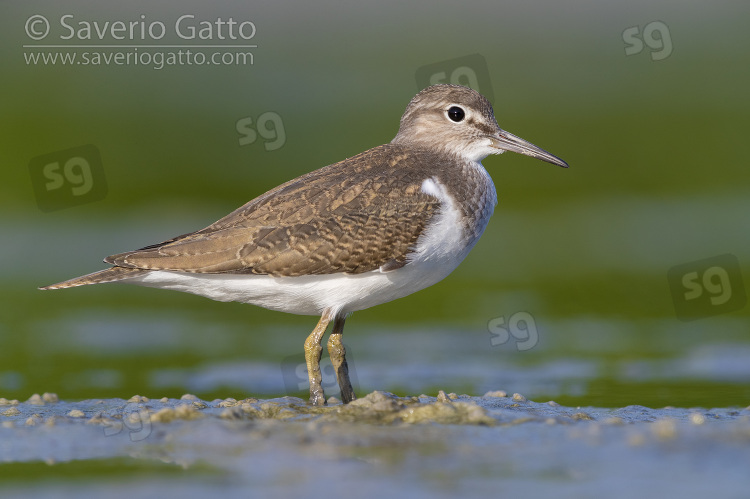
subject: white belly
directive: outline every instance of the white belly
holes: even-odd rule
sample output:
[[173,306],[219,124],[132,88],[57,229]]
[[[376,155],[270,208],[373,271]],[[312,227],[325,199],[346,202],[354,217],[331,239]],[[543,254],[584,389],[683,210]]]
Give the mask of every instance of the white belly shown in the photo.
[[234,301],[252,304],[273,310],[302,315],[320,315],[326,309],[347,314],[403,297],[436,283],[448,275],[453,268],[428,268],[408,265],[400,269],[385,273],[377,271],[354,275],[340,274],[331,274],[315,276],[277,277],[262,275],[243,275],[195,274],[164,271],[154,271],[144,276],[127,280],[131,283],[192,293],[220,301]]

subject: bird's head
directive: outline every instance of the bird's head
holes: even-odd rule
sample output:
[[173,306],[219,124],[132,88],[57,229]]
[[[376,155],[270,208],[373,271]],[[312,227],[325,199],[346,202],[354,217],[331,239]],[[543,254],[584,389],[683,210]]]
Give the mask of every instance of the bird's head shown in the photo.
[[441,84],[428,87],[417,94],[408,105],[401,119],[399,131],[391,143],[434,150],[439,149],[469,161],[480,161],[491,154],[500,154],[506,151],[510,151],[530,156],[552,164],[568,168],[567,162],[532,144],[503,130],[497,124],[492,107],[488,100],[474,89],[458,85]]

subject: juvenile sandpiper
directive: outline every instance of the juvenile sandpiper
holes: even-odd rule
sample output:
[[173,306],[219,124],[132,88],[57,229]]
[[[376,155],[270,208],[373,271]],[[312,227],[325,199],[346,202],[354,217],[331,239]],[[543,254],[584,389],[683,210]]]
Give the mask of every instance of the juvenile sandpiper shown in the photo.
[[323,336],[330,322],[334,322],[327,346],[344,404],[356,398],[349,379],[342,337],[346,317],[351,313],[400,298],[437,283],[452,272],[475,245],[485,229],[497,201],[494,184],[480,161],[489,155],[512,151],[563,167],[568,163],[536,146],[498,127],[491,104],[479,93],[467,87],[443,84],[426,87],[410,101],[401,119],[399,131],[392,141],[285,183],[256,198],[206,228],[133,251],[106,257],[110,268],[39,289],[55,289],[117,281],[198,294],[218,301],[237,301],[294,314],[321,316],[304,345],[310,388],[310,404],[323,405],[327,402],[321,384],[320,362]]

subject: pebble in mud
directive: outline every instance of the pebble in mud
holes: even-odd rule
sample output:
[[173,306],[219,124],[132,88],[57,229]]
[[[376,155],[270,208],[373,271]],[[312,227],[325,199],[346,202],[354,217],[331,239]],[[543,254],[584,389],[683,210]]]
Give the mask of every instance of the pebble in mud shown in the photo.
[[656,421],[652,424],[651,429],[654,436],[661,440],[671,440],[677,437],[677,428],[676,421],[671,418],[665,418]]
[[625,424],[623,419],[619,417],[608,417],[602,421],[603,424],[610,425],[615,425],[619,426]]
[[189,420],[201,418],[204,416],[196,408],[191,405],[180,405],[174,408],[164,408],[150,415],[150,421],[153,422],[167,423],[176,420]]
[[428,423],[451,424],[461,424],[494,425],[496,421],[488,415],[484,409],[475,404],[460,402],[450,404],[438,403],[418,406],[400,411],[399,418],[406,423]]
[[90,418],[84,421],[86,424],[93,425],[109,425],[114,424],[117,420],[114,418],[105,416],[103,413],[100,412],[95,414]]
[[437,397],[437,401],[447,403],[454,400],[457,400],[459,397],[456,393],[452,392],[447,394],[442,390],[439,390]]
[[43,417],[39,414],[34,414],[26,420],[25,423],[26,426],[34,426],[43,421]]
[[498,390],[494,391],[489,391],[484,394],[483,397],[506,397],[508,396],[506,391],[502,390]]
[[234,406],[225,410],[220,417],[231,419],[270,419],[281,420],[288,419],[307,414],[319,414],[330,409],[330,407],[309,406],[306,402],[301,399],[289,397],[285,397],[282,399],[277,399],[265,401],[260,401],[256,399],[245,399],[239,402]]
[[706,420],[704,415],[699,413],[692,413],[690,416],[690,420],[692,424],[699,425],[704,424]]
[[5,416],[11,417],[12,416],[16,416],[21,414],[20,410],[16,407],[12,407],[0,413],[0,415]]
[[574,413],[571,417],[572,419],[580,421],[581,420],[594,420],[594,418],[588,414],[583,412],[576,412],[578,413]]
[[58,403],[59,401],[58,395],[55,393],[52,393],[46,392],[42,394],[42,400],[47,403]]
[[128,423],[135,424],[140,424],[144,421],[151,420],[151,415],[146,409],[141,411],[135,411],[130,413],[124,418]]
[[34,405],[44,405],[45,402],[39,394],[33,394],[26,402],[26,403]]

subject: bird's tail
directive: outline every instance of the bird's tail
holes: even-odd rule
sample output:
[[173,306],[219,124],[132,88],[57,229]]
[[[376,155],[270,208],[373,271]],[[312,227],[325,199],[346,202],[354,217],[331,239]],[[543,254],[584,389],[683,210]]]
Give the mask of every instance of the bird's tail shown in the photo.
[[41,287],[38,289],[45,290],[59,289],[91,284],[104,283],[128,279],[147,274],[149,270],[121,267],[116,266],[110,268],[47,286]]

